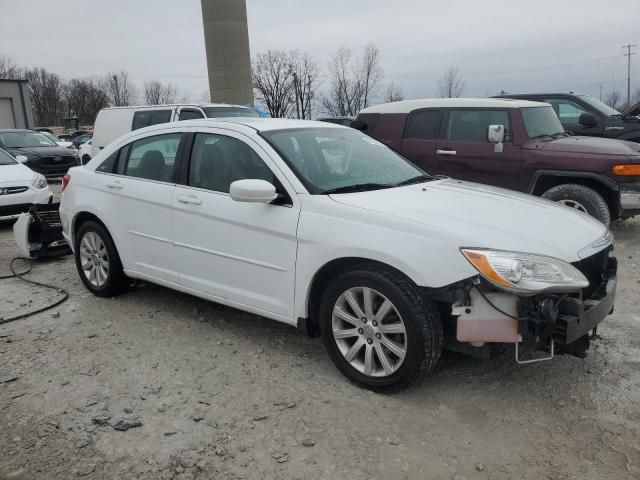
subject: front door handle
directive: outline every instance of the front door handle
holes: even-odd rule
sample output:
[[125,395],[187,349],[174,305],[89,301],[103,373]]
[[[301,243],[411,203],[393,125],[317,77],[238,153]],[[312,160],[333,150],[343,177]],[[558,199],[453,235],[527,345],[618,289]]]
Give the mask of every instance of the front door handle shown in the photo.
[[438,150],[435,152],[439,155],[444,155],[453,156],[457,155],[457,152],[454,150]]
[[110,189],[122,189],[123,187],[123,185],[119,182],[116,181],[116,182],[106,184],[106,187]]
[[177,200],[181,203],[185,204],[200,205],[202,204],[202,200],[198,198],[195,196],[182,196],[182,195],[177,197]]

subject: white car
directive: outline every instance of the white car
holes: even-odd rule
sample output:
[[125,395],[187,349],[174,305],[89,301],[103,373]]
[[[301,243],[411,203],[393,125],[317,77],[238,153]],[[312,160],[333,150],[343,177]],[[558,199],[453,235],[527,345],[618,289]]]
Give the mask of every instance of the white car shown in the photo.
[[76,150],[76,148],[73,144],[72,142],[62,140],[55,135],[46,131],[39,131],[39,134],[40,133],[49,139],[57,144],[58,146],[73,149],[71,150]]
[[483,353],[494,343],[514,344],[518,362],[535,349],[547,351],[546,359],[561,351],[584,355],[590,331],[612,311],[616,287],[616,261],[610,254],[612,238],[607,228],[593,218],[548,201],[502,189],[431,176],[379,142],[358,131],[326,123],[294,120],[240,119],[200,120],[153,126],[127,134],[105,148],[84,168],[72,168],[64,179],[60,213],[65,237],[73,247],[79,276],[90,291],[99,296],[112,296],[126,289],[134,277],[293,325],[313,336],[321,335],[332,360],[349,379],[376,390],[402,387],[434,368],[444,347]]
[[92,147],[92,140],[90,140],[82,144],[81,144],[78,150],[78,155],[81,161],[81,165],[86,165],[91,159],[93,154]]
[[4,150],[0,149],[0,220],[17,218],[22,213],[28,211],[31,206],[35,204],[52,203],[53,196],[46,179],[43,175],[35,172],[26,166],[17,161]]

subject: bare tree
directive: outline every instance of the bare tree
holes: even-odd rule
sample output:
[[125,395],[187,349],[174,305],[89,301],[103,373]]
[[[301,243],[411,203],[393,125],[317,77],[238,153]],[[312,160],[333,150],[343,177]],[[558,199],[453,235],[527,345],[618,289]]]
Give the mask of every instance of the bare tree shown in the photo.
[[144,87],[145,102],[150,105],[171,104],[176,102],[177,94],[177,87],[170,83],[165,85],[158,81],[154,80],[145,82]]
[[109,105],[109,99],[106,92],[101,87],[100,82],[93,79],[71,79],[64,87],[63,91],[68,115],[78,117],[81,124],[89,124],[93,122],[99,110]]
[[387,103],[395,102],[399,101],[404,100],[403,94],[399,86],[392,81],[388,84],[386,92],[384,98],[384,102]]
[[290,59],[290,72],[293,78],[294,97],[296,106],[296,114],[297,118],[306,119],[312,119],[313,103],[316,97],[316,91],[320,74],[318,65],[307,52],[292,51],[289,53]]
[[461,96],[465,87],[464,83],[457,67],[451,66],[444,75],[438,82],[438,95],[442,98],[457,98]]
[[109,97],[110,103],[114,106],[128,106],[134,104],[137,98],[137,92],[134,84],[129,78],[128,73],[123,70],[122,71],[113,73],[109,72],[103,81],[104,87]]
[[256,98],[267,110],[272,117],[277,118],[287,117],[295,106],[295,100],[294,85],[290,59],[290,55],[285,51],[280,51],[270,50],[265,53],[258,54],[252,70],[252,74],[253,86],[257,93]]
[[632,104],[634,104],[640,102],[640,87],[637,87],[633,93],[632,96]]
[[615,88],[611,88],[613,89],[606,95],[605,99],[605,103],[612,108],[616,108],[617,107],[619,103],[621,98],[621,94],[619,90]]
[[5,79],[16,79],[21,77],[23,72],[11,58],[0,54],[0,78]]
[[322,107],[330,114],[336,116],[354,116],[362,109],[367,107],[377,90],[383,75],[381,64],[381,55],[379,49],[372,44],[365,47],[362,58],[354,61],[352,51],[344,46],[335,52],[329,64],[330,85],[328,94],[322,100]]
[[31,70],[25,70],[24,74],[29,83],[34,120],[37,126],[46,126],[57,125],[64,115],[65,105],[63,93],[63,82],[59,76],[42,68],[35,68]]

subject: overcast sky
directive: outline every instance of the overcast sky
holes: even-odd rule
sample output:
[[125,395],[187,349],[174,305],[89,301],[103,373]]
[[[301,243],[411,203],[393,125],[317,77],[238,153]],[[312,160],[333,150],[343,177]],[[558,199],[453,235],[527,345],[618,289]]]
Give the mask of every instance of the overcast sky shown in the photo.
[[[503,90],[529,92],[545,90],[578,91],[599,97],[601,84],[605,94],[614,86],[626,94],[626,59],[623,54],[622,44],[640,43],[637,19],[640,13],[640,0],[620,0],[613,2],[598,0],[448,0],[247,0],[252,55],[270,49],[298,49],[310,52],[326,71],[326,64],[332,52],[344,44],[357,50],[372,42],[382,50],[386,82],[393,80],[401,87],[406,98],[430,97],[436,94],[437,80],[450,65],[458,66],[466,85],[464,96],[486,96]],[[56,72],[65,78],[101,76],[110,70],[126,69],[140,86],[146,80],[155,79],[176,84],[184,96],[192,101],[200,100],[208,88],[200,0],[0,0],[0,54],[9,56],[22,66],[41,66]],[[632,82],[640,88],[640,46],[632,67]]]

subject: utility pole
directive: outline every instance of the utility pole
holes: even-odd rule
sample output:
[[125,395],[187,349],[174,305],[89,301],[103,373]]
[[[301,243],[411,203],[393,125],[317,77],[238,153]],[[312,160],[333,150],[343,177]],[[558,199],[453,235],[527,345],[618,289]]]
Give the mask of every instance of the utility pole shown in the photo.
[[630,106],[631,104],[631,85],[630,72],[631,56],[636,53],[631,51],[631,49],[638,46],[634,44],[628,44],[621,47],[627,49],[627,53],[622,55],[627,57],[628,68],[627,87],[627,105]]

